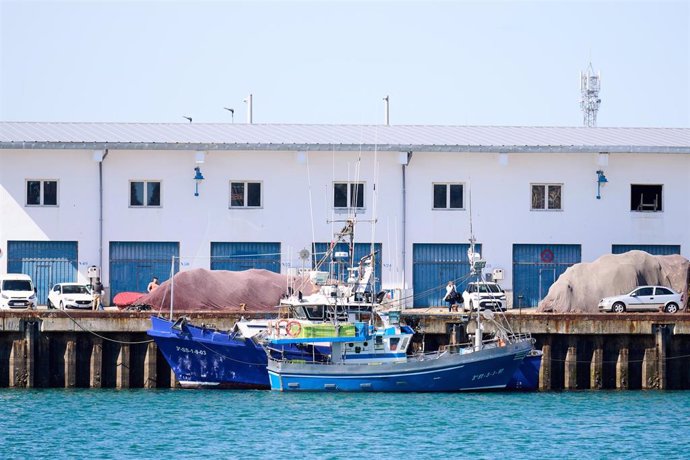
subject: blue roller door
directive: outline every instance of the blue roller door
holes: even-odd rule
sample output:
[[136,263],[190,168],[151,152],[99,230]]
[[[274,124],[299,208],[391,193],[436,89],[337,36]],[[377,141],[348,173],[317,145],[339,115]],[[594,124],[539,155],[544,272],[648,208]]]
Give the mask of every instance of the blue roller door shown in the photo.
[[276,273],[280,273],[281,255],[280,251],[281,247],[280,243],[246,242],[211,242],[211,263],[210,265],[212,270],[220,270],[239,271],[251,269],[265,269]]
[[[111,299],[120,292],[145,292],[148,284],[154,276],[159,278],[160,283],[170,278],[172,256],[179,257],[179,243],[175,242],[110,242],[110,280]],[[179,271],[179,259],[175,259],[175,272]]]
[[614,244],[612,247],[612,254],[620,254],[634,250],[641,250],[653,255],[668,255],[681,254],[681,245],[630,245]]
[[[424,307],[446,305],[443,300],[447,283],[451,280],[455,280],[457,292],[462,293],[469,281],[470,267],[467,252],[470,244],[413,244],[413,273],[414,307]],[[481,253],[482,245],[477,243],[474,250]]]
[[23,273],[31,276],[37,289],[38,304],[45,305],[49,291],[54,284],[64,282],[76,282],[78,271],[78,243],[71,241],[8,241],[8,261],[7,269],[8,273]]
[[528,244],[513,244],[513,307],[535,307],[541,299],[545,297],[550,287],[567,268],[581,261],[581,245]]
[[[334,276],[341,280],[345,279],[350,260],[348,243],[338,243],[333,253],[338,252],[347,252],[349,257],[342,259],[338,259],[334,267]],[[382,264],[381,266],[382,256],[382,243],[374,243],[374,250],[376,253],[374,272],[377,279],[375,289],[380,290],[381,284]],[[312,261],[314,268],[318,263],[322,259],[330,246],[330,243],[319,242],[314,244],[313,249]],[[361,259],[371,253],[371,243],[354,243],[354,261],[357,265]],[[324,271],[329,271],[330,261],[328,260],[318,269]]]

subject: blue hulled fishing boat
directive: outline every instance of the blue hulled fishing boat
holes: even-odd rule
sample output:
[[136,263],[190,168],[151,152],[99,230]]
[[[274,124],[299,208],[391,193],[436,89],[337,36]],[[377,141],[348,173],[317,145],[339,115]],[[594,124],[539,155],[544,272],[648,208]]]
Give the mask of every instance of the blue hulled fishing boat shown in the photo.
[[494,337],[485,341],[478,333],[476,343],[463,346],[450,346],[433,353],[406,354],[414,332],[407,326],[402,326],[391,321],[383,326],[377,327],[363,323],[335,325],[335,329],[351,329],[353,334],[337,334],[317,339],[306,337],[271,338],[269,342],[271,347],[291,345],[317,340],[331,343],[331,354],[325,362],[307,362],[273,354],[268,358],[268,372],[272,390],[284,391],[374,391],[397,392],[443,392],[471,390],[504,389],[533,347],[532,339],[524,336]]
[[[299,322],[286,330],[288,337],[283,337],[280,330],[268,337],[268,350],[320,340],[331,344],[331,352],[327,360],[318,363],[292,359],[288,356],[271,353],[268,358],[268,371],[271,389],[282,391],[339,391],[442,392],[476,390],[505,389],[523,363],[524,358],[533,351],[533,340],[530,336],[516,334],[506,325],[496,319],[493,312],[486,310],[475,314],[476,323],[473,343],[446,346],[433,353],[406,353],[415,331],[399,323],[399,311],[378,312],[378,317],[367,323],[359,322],[340,323],[335,319],[332,332],[316,339],[309,334],[302,335],[303,328]],[[486,263],[475,250],[472,238],[468,256],[472,272],[481,281],[481,273]],[[495,331],[485,337],[482,321],[492,321]]]
[[[173,371],[181,386],[189,388],[201,387],[222,388],[251,388],[264,389],[269,387],[266,371],[267,357],[264,350],[254,337],[258,331],[250,322],[238,322],[232,331],[220,331],[192,325],[186,319],[181,318],[174,322],[158,317],[151,317],[151,329],[147,331],[149,336],[153,337],[159,349]],[[265,328],[265,323],[260,330]]]

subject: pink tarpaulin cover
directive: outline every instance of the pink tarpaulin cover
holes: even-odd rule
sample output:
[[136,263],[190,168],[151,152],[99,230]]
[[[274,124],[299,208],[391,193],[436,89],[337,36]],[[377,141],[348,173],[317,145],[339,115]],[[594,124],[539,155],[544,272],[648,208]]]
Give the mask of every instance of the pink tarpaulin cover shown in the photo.
[[126,307],[131,305],[135,302],[140,298],[146,294],[138,292],[121,292],[114,296],[113,301],[114,305],[121,308]]
[[[244,271],[233,271],[198,269],[191,269],[176,274],[174,278],[174,310],[186,311],[274,311],[281,298],[288,291],[288,276],[275,273],[270,271],[253,269]],[[156,289],[136,300],[135,305],[150,305],[154,310],[170,308],[172,282],[168,279]],[[290,281],[296,290],[300,290],[306,295],[312,293],[315,288],[310,282],[299,279]]]

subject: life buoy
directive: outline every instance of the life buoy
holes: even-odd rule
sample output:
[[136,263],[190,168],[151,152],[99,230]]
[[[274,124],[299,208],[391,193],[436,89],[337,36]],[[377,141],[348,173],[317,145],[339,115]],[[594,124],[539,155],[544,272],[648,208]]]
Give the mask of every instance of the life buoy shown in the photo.
[[280,336],[281,334],[281,329],[285,329],[287,332],[287,327],[290,321],[286,319],[282,319],[277,322],[276,329],[276,336]]
[[[294,337],[296,337],[300,335],[302,328],[301,324],[297,321],[291,321],[287,323],[286,328],[286,332],[289,336]],[[295,331],[295,327],[296,325],[296,329]]]

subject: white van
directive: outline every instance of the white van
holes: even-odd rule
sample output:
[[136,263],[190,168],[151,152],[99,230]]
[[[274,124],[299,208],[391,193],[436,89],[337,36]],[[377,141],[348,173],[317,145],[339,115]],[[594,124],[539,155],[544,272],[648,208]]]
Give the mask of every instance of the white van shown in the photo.
[[37,299],[36,296],[36,290],[30,276],[23,274],[8,274],[4,275],[0,275],[0,309],[17,308],[36,308]]

